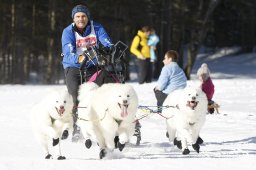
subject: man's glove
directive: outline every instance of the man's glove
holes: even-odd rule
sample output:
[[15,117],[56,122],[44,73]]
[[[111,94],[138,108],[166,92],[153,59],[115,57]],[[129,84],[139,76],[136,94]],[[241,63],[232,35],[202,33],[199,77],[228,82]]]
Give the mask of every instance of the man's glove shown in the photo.
[[115,47],[113,46],[111,47],[103,47],[99,49],[100,53],[104,55],[111,55],[112,53],[115,49]]
[[78,63],[80,64],[85,60],[85,56],[84,55],[80,55],[78,58]]

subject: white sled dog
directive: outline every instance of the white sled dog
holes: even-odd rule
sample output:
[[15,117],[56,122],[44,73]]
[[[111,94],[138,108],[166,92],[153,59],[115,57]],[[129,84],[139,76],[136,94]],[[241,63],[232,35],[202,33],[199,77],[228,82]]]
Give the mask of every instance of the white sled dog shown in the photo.
[[99,155],[101,159],[106,156],[108,151],[113,151],[113,149],[118,148],[121,152],[125,146],[126,142],[133,136],[135,128],[135,115],[137,111],[138,105],[138,97],[135,91],[131,85],[127,84],[112,83],[108,83],[103,85],[96,90],[92,98],[91,109],[92,114],[96,115],[98,121],[94,121],[99,130],[99,132],[95,135],[100,135],[97,139],[98,144],[101,150]]
[[169,108],[163,109],[162,114],[170,119],[165,120],[167,125],[167,130],[170,142],[174,142],[174,145],[176,145],[181,149],[183,154],[189,154],[190,152],[188,148],[188,144],[192,144],[193,149],[199,153],[200,146],[197,142],[198,136],[199,138],[199,133],[205,121],[207,110],[207,99],[205,94],[200,88],[186,87],[185,89],[177,90],[169,94],[163,104],[163,106],[170,106]]
[[91,111],[91,108],[92,98],[94,94],[99,87],[96,83],[90,82],[84,82],[79,88],[79,94],[78,98],[79,100],[78,111],[78,115],[77,124],[81,129],[81,131],[85,140],[85,145],[88,149],[90,148],[92,144],[91,140],[92,140],[97,143],[97,142],[103,140],[97,138],[101,137],[100,131],[98,125],[99,118],[98,117],[95,113]]
[[49,151],[49,145],[48,143],[50,138],[52,140],[52,144],[56,158],[59,160],[66,159],[61,153],[60,144],[60,138],[65,140],[68,136],[69,130],[71,131],[73,127],[72,109],[73,105],[72,99],[71,95],[68,94],[67,90],[62,90],[58,91],[53,89],[43,100],[32,108],[31,113],[31,121],[34,132],[36,138],[39,142],[42,148],[45,155],[45,159],[51,159],[53,158]]

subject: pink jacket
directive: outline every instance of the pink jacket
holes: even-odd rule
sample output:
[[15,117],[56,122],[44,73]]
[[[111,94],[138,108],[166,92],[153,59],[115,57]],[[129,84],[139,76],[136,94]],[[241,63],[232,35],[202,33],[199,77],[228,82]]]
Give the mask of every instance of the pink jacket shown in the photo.
[[204,91],[207,96],[208,101],[209,100],[213,100],[212,99],[214,92],[214,85],[210,77],[206,80],[206,81],[202,83],[201,87],[203,91]]

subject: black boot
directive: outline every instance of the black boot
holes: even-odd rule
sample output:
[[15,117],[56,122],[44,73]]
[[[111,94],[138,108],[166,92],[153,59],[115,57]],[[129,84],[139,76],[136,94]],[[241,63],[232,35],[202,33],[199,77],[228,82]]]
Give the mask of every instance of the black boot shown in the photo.
[[188,155],[190,152],[191,151],[187,148],[181,153],[184,155]]
[[105,149],[102,149],[99,154],[100,159],[103,159],[106,155],[107,153]]
[[200,136],[197,138],[196,144],[200,145],[203,144],[204,141],[203,140]]
[[192,145],[193,149],[198,153],[199,153],[200,148],[199,144],[195,144],[197,143],[193,144]]
[[136,145],[140,145],[141,137],[141,131],[140,133],[141,123],[140,125],[139,121],[137,121],[135,127],[135,131],[134,136],[138,137],[137,138]]
[[126,144],[121,144],[119,141],[117,144],[119,150],[122,151],[124,149],[125,145]]
[[51,154],[47,154],[49,155],[46,155],[45,159],[53,159],[53,158]]
[[178,141],[177,138],[174,138],[174,143],[173,141],[174,145],[175,145],[180,149],[182,149],[182,146],[181,141]]
[[114,140],[115,146],[115,148],[118,148],[119,136],[115,136]]
[[59,160],[65,160],[67,158],[64,156],[60,156],[56,159]]
[[92,145],[92,141],[89,139],[88,138],[85,142],[85,145],[88,150]]
[[169,138],[169,135],[167,131],[166,133],[166,137]]
[[63,140],[68,138],[69,134],[68,130],[64,130],[62,135],[61,140]]

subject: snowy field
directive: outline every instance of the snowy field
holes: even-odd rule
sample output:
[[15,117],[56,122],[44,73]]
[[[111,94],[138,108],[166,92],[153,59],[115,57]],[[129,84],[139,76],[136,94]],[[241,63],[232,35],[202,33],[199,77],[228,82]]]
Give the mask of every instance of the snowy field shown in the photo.
[[[60,161],[54,160],[45,160],[40,148],[33,135],[29,118],[29,112],[31,107],[37,102],[52,88],[63,88],[64,85],[55,86],[29,85],[0,85],[0,170],[78,170],[82,169],[95,170],[111,169],[130,170],[135,170],[139,169],[148,170],[162,170],[169,169],[173,170],[177,169],[182,170],[225,170],[229,169],[236,170],[252,170],[256,168],[256,92],[256,53],[239,56],[220,57],[214,60],[214,56],[206,57],[200,57],[195,66],[194,73],[202,62],[207,62],[212,72],[213,81],[215,85],[215,91],[214,100],[221,105],[220,114],[207,115],[207,119],[200,135],[204,141],[199,154],[192,149],[189,155],[182,155],[181,151],[168,142],[168,140],[165,136],[166,129],[165,124],[165,119],[156,114],[153,114],[141,120],[142,128],[142,139],[140,147],[135,145],[135,136],[122,152],[115,150],[113,154],[102,160],[98,159],[99,148],[94,144],[91,149],[86,149],[83,143],[72,143],[70,138],[62,142],[63,155],[68,159]],[[140,85],[135,82],[130,82],[134,87],[138,93],[140,105],[156,105],[156,101],[152,90],[156,83],[144,84]],[[194,74],[188,84],[195,86],[200,85]]]

